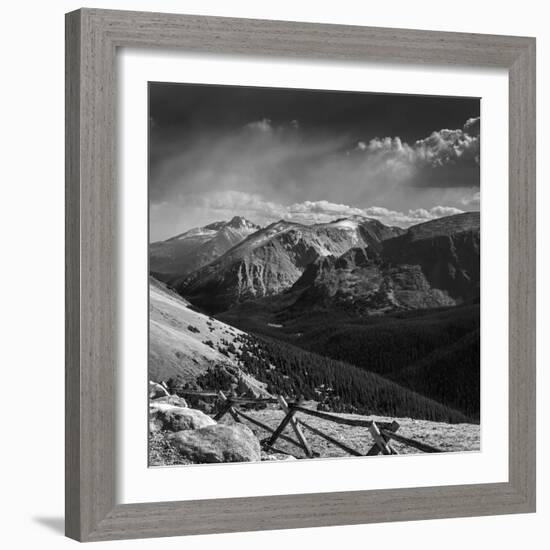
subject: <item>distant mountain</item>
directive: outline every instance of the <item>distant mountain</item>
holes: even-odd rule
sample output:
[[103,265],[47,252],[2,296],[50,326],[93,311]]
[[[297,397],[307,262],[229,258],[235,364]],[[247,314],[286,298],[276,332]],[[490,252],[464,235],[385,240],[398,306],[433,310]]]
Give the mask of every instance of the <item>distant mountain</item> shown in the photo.
[[480,266],[480,212],[470,212],[438,219],[411,227],[402,235],[384,243],[383,258],[391,265],[412,265],[419,266],[430,287],[444,290],[456,301],[461,301],[479,298]]
[[308,226],[282,220],[252,234],[217,259],[186,277],[173,282],[175,288],[194,303],[212,312],[222,311],[243,301],[279,294],[292,286],[302,275],[309,265],[325,257],[340,256],[352,248],[363,250],[365,255],[374,257],[382,251],[382,241],[401,235],[404,230],[386,226],[376,220],[360,217],[352,217],[321,224]]
[[192,229],[169,239],[153,243],[149,246],[149,270],[157,279],[168,282],[175,278],[184,276],[198,269],[216,259],[251,234],[261,228],[242,217],[237,216],[227,222],[223,221],[215,222],[203,227]]
[[300,294],[293,307],[299,309],[316,307],[325,308],[337,305],[363,313],[381,313],[395,309],[421,309],[455,305],[479,297],[479,213],[467,213],[436,220],[411,227],[401,235],[383,241],[376,255],[359,248],[352,248],[339,257],[331,256],[320,258],[309,264],[291,290]]
[[443,289],[431,288],[419,265],[386,266],[378,259],[370,260],[361,249],[352,249],[338,258],[330,257],[321,259],[311,264],[290,291],[302,291],[292,309],[344,307],[354,312],[372,314],[381,313],[395,309],[416,309],[456,305],[455,301]]

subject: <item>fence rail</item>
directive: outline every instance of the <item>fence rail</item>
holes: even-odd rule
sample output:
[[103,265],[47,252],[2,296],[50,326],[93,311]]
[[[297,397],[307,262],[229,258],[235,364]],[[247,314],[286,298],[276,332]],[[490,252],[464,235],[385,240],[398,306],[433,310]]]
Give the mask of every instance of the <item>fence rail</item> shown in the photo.
[[[324,412],[305,408],[296,404],[291,404],[290,406],[297,411],[315,417],[341,424],[357,427],[364,427],[369,428],[373,425],[374,421],[370,420],[351,419]],[[384,422],[377,422],[378,426],[387,429],[391,428],[392,424]]]
[[442,452],[442,450],[428,444],[411,439],[387,430],[381,430],[381,433],[388,438],[393,439],[402,443],[418,449],[419,450],[429,453],[435,453]]
[[[213,398],[218,401],[219,407],[214,419],[218,421],[229,413],[236,422],[246,421],[267,432],[269,436],[261,442],[265,450],[272,450],[286,454],[292,454],[274,447],[275,443],[280,439],[301,449],[307,457],[312,458],[320,455],[313,450],[302,429],[303,428],[353,456],[373,456],[378,454],[391,455],[399,454],[390,441],[393,440],[426,453],[438,453],[443,451],[426,443],[409,438],[397,433],[400,426],[396,421],[388,422],[347,418],[333,414],[304,407],[300,401],[287,403],[283,396],[260,398],[227,396],[222,392],[204,391],[177,389],[177,394],[183,397],[194,397]],[[374,443],[366,454],[359,451],[298,417],[298,414],[317,418],[325,421],[347,426],[366,428]],[[275,429],[239,409],[241,405],[256,405],[278,404],[284,414],[282,421]],[[296,438],[283,433],[290,425]]]

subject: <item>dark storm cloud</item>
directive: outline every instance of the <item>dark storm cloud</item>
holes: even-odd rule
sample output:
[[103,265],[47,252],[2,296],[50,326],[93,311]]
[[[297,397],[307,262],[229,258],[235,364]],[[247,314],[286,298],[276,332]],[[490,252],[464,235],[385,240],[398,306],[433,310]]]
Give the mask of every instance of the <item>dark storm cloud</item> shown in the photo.
[[338,92],[321,92],[238,87],[150,84],[150,189],[152,238],[162,238],[194,226],[239,213],[261,223],[283,218],[317,221],[354,211],[403,225],[455,212],[479,199],[479,100],[470,98],[443,98]]

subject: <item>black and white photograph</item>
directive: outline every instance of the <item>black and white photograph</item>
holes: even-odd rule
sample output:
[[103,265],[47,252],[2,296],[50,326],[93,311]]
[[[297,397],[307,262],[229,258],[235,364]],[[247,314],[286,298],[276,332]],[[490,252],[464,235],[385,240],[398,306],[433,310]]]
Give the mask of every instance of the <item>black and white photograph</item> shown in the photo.
[[149,82],[148,99],[149,296],[148,388],[149,406],[148,446],[150,467],[237,462],[278,461],[480,451],[480,98]]
[[184,0],[176,2],[132,0],[42,2],[33,0],[3,4],[3,210],[4,278],[2,362],[5,373],[2,538],[8,549],[74,550],[76,543],[108,543],[108,550],[313,550],[364,549],[442,550],[543,548],[550,526],[550,375],[550,222],[550,132],[550,31],[545,3],[529,0],[495,10],[495,3],[464,0],[457,6],[429,0],[419,3]]

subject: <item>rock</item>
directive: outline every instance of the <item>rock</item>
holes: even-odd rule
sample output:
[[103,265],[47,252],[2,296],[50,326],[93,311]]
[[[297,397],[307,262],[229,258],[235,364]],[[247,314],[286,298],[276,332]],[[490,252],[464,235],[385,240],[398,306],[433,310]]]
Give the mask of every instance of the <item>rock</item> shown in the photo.
[[151,399],[151,404],[165,403],[184,408],[188,407],[187,401],[183,398],[179,396],[175,395],[168,396],[164,396],[157,398]]
[[292,461],[297,460],[295,456],[282,453],[272,452],[274,453],[262,452],[261,455],[261,461]]
[[149,397],[150,399],[154,399],[159,397],[168,396],[170,395],[167,389],[163,386],[162,385],[152,381],[149,381]]
[[250,429],[242,424],[226,425],[219,424],[214,426],[193,430],[182,431],[169,435],[168,439],[181,455],[195,463],[215,463],[238,462],[257,461],[261,460],[261,453],[259,441]]
[[240,373],[237,384],[236,391],[237,395],[241,395],[258,399],[259,398],[271,397],[271,395],[266,389],[266,384],[261,382],[246,374]]
[[215,421],[201,411],[194,409],[180,407],[165,403],[157,403],[153,402],[150,406],[150,427],[151,431],[166,430],[176,432],[184,430],[193,430],[209,426],[216,425]]

